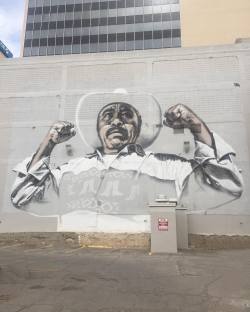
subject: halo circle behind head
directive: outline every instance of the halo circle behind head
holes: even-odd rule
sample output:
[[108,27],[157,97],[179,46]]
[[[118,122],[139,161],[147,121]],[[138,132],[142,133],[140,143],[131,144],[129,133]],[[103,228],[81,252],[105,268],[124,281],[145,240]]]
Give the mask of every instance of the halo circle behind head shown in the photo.
[[103,92],[89,93],[81,97],[77,106],[75,117],[76,126],[79,134],[84,143],[94,149],[99,148],[101,144],[97,131],[97,118],[100,111],[107,105],[111,103],[125,102],[135,108],[139,113],[141,117],[141,127],[140,134],[136,142],[144,148],[150,146],[158,136],[161,128],[162,122],[161,115],[162,117],[160,106],[158,102],[153,95],[145,93],[135,92],[116,92]]

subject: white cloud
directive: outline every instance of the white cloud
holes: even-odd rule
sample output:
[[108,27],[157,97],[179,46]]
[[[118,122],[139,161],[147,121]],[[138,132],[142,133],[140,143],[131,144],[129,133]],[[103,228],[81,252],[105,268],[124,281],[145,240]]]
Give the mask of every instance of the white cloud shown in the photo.
[[18,6],[16,6],[14,0],[11,8],[9,7],[4,8],[3,6],[0,6],[0,39],[9,49],[13,54],[15,58],[16,57],[20,56],[20,40],[23,24],[23,14],[24,16],[22,4],[21,6],[20,4],[20,0]]

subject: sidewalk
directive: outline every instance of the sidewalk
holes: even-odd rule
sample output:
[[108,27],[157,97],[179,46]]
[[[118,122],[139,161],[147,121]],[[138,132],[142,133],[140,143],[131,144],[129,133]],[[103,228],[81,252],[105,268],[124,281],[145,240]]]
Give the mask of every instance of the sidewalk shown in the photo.
[[250,311],[250,250],[217,251],[209,252],[193,251],[181,253],[174,255],[148,255],[145,251],[101,249],[56,249],[51,247],[31,249],[20,246],[1,246],[0,251],[0,312],[179,312],[227,312]]

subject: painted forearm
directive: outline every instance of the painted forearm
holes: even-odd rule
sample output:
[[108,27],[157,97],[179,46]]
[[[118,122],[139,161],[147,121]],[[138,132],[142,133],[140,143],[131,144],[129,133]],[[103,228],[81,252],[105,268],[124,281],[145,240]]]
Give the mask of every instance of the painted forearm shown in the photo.
[[49,157],[51,154],[56,144],[52,141],[48,135],[47,135],[44,140],[39,147],[37,151],[33,157],[30,164],[28,169],[30,169],[39,161],[43,158],[45,157]]

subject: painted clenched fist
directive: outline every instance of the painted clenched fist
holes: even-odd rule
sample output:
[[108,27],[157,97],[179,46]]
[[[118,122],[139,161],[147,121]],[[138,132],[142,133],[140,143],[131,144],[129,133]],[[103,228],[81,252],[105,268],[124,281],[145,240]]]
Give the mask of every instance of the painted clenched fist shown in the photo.
[[57,121],[57,122],[53,124],[49,131],[48,135],[50,140],[51,141],[55,144],[58,144],[66,141],[72,138],[76,133],[74,125],[72,123],[65,121]]
[[175,129],[188,128],[191,132],[195,133],[199,133],[201,130],[201,126],[202,122],[199,118],[191,109],[186,106],[182,104],[178,104],[171,107],[165,112],[164,117],[163,124],[168,127]]

